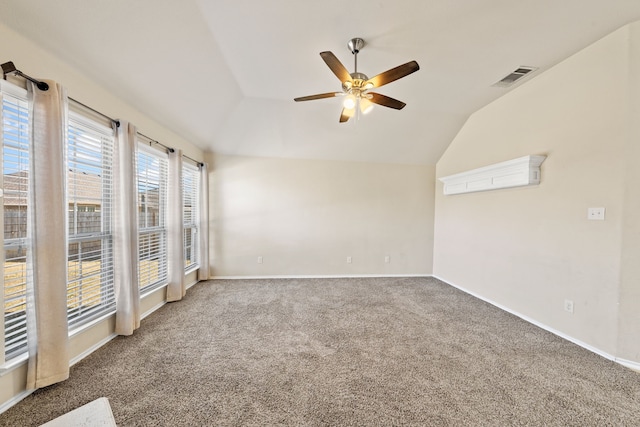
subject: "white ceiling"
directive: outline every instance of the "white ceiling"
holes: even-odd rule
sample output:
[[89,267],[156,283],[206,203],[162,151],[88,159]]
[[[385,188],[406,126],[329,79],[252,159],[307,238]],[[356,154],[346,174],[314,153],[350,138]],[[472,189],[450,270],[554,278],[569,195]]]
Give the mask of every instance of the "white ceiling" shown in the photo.
[[[49,49],[121,98],[204,149],[227,154],[434,165],[470,114],[510,90],[491,85],[521,65],[540,67],[531,78],[625,24],[640,19],[640,0],[459,0],[350,0],[305,1],[301,0],[93,0],[1,0],[0,21]],[[293,97],[340,90],[340,83],[319,57],[320,51],[331,50],[351,72],[354,58],[345,45],[351,37],[362,37],[368,43],[358,56],[358,70],[372,76],[413,59],[420,64],[421,70],[376,91],[408,103],[402,112],[377,106],[368,116],[339,125],[341,106],[339,97],[295,104]]]

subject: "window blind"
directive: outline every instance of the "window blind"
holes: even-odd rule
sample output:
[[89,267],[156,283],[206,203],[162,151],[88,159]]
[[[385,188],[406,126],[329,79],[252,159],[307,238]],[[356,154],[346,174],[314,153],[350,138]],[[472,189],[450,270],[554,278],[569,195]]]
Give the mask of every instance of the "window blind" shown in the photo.
[[184,248],[185,270],[189,271],[199,267],[198,249],[199,207],[199,171],[196,166],[185,162],[183,164],[182,175],[183,197],[183,230]]
[[115,311],[115,300],[113,260],[112,211],[113,186],[112,181],[112,157],[114,141],[114,132],[109,122],[102,122],[96,118],[70,109],[67,146],[68,164],[67,197],[69,209],[69,246],[67,300],[67,306],[69,329],[76,328],[98,317]]
[[139,283],[141,290],[146,291],[154,289],[167,283],[168,278],[167,271],[167,239],[166,216],[168,168],[168,159],[166,154],[139,144],[137,154],[137,179],[139,226],[139,259],[138,263]]
[[29,244],[27,237],[27,219],[29,172],[29,112],[26,89],[18,88],[3,81],[0,85],[2,136],[2,186],[4,191],[2,220],[4,231],[3,236],[4,258],[4,283],[2,296],[3,308],[3,350],[0,355],[0,364],[10,360],[26,351],[26,285],[27,279],[26,254]]

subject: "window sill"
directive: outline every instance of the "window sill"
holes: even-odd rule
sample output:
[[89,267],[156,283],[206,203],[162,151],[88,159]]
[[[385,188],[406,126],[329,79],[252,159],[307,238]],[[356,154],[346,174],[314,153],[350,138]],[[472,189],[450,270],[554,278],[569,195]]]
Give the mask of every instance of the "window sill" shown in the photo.
[[27,363],[28,357],[28,353],[24,352],[23,354],[14,358],[2,365],[0,365],[0,377],[1,377],[18,367],[22,365]]
[[166,288],[169,284],[166,282],[159,285],[155,285],[155,286],[149,289],[145,289],[140,295],[140,300],[141,300],[156,292],[161,289]]
[[88,322],[80,325],[73,329],[69,329],[69,339],[76,335],[81,333],[88,329],[92,328],[95,325],[109,318],[110,317],[115,315],[115,309],[103,314]]
[[185,276],[199,269],[199,265],[197,264],[193,264],[195,265],[190,266],[186,269],[185,270]]

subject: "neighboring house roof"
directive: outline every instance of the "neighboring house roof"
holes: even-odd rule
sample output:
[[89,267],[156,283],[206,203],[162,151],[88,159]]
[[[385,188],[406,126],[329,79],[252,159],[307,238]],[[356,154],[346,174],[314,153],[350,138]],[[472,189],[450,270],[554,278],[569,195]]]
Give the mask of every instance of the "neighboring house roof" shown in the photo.
[[[69,170],[68,173],[68,186],[69,198],[74,200],[77,204],[84,205],[101,205],[102,195],[102,178],[98,175]],[[28,171],[22,171],[11,174],[4,175],[4,206],[22,206],[26,205],[26,194],[28,183]],[[140,200],[150,207],[158,206],[158,189],[152,189],[146,192],[137,194]]]
[[102,178],[98,175],[74,171],[68,171],[67,189],[69,202],[73,201],[78,204],[87,205],[101,205],[101,201],[103,197],[103,187]]
[[5,206],[19,206],[27,204],[24,199],[28,183],[27,179],[29,174],[26,170],[11,174],[7,174],[3,176],[4,180],[3,184],[4,196],[3,202]]
[[[74,199],[78,204],[89,205],[100,205],[102,197],[102,180],[100,176],[70,170],[68,173],[68,187],[69,197]],[[11,174],[4,175],[4,206],[22,206],[26,205],[26,194],[28,183],[29,171],[22,171]]]

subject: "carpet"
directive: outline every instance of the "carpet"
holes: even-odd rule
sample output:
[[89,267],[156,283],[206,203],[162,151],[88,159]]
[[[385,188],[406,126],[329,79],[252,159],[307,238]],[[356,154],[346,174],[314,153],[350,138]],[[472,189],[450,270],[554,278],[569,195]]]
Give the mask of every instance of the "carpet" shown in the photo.
[[426,426],[539,426],[638,425],[640,421],[640,375],[432,278],[351,278],[345,279],[220,280],[202,282],[189,290],[184,300],[166,305],[143,321],[141,328],[131,337],[118,337],[73,367],[68,381],[39,390],[0,416],[0,426],[35,426],[100,396],[108,396],[118,426],[384,426],[403,425]]

